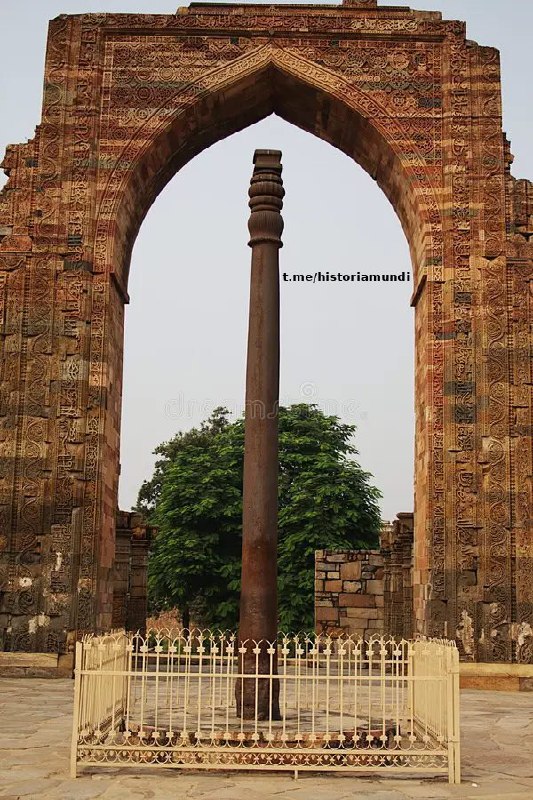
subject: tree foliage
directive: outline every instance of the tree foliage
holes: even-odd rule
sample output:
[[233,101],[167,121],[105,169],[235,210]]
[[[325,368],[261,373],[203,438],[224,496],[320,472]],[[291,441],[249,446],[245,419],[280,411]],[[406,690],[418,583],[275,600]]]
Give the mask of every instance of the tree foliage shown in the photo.
[[[159,527],[149,562],[149,590],[153,608],[178,607],[186,621],[190,610],[201,623],[214,627],[233,628],[237,626],[240,582],[242,519],[242,482],[244,439],[244,419],[229,422],[227,409],[218,408],[200,428],[180,434],[155,450],[160,456],[152,480],[144,483],[139,494],[138,508],[148,513],[150,521]],[[380,494],[355,459],[357,452],[352,443],[355,427],[341,423],[337,417],[327,416],[314,405],[300,404],[279,410],[279,494],[278,557],[279,623],[282,630],[313,629],[314,553],[316,549],[348,549],[376,546],[381,516],[377,503]]]
[[157,504],[161,495],[163,480],[166,469],[175,459],[180,450],[190,447],[201,447],[208,444],[212,436],[223,430],[229,423],[228,419],[229,413],[226,408],[218,407],[213,412],[209,418],[201,424],[199,429],[194,428],[186,432],[178,432],[169,442],[164,442],[155,448],[154,454],[160,456],[155,463],[152,479],[144,481],[139,491],[135,510],[143,513],[149,523],[153,523]]

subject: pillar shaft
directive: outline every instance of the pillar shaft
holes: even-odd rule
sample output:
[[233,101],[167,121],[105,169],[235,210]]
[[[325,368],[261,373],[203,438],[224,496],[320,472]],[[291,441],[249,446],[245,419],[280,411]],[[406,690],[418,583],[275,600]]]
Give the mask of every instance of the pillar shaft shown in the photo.
[[[244,457],[242,577],[239,638],[242,643],[248,640],[247,654],[241,660],[242,672],[266,674],[276,669],[275,655],[268,654],[266,646],[261,646],[259,655],[252,653],[253,641],[275,641],[277,637],[277,534],[278,464],[279,346],[279,251],[283,226],[281,211],[284,192],[281,177],[281,152],[258,150],[254,156],[254,170],[249,191],[251,215],[249,220],[250,242],[252,253],[245,407],[245,452]],[[257,701],[259,718],[279,717],[277,690],[271,695],[267,680],[258,680]],[[237,686],[238,709],[246,719],[255,715],[256,681],[249,679]]]

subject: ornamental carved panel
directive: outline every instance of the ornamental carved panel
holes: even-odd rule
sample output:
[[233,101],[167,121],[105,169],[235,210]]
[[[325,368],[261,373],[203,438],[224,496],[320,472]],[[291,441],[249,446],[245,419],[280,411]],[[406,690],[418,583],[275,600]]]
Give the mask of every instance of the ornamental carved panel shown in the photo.
[[413,262],[416,351],[416,444],[413,617],[417,631],[457,639],[464,659],[533,662],[531,320],[533,268],[533,186],[510,175],[512,155],[502,132],[499,52],[466,39],[464,22],[442,20],[440,13],[377,5],[376,0],[350,0],[340,7],[195,5],[168,15],[108,14],[62,15],[50,22],[41,121],[31,142],[9,146],[2,164],[10,179],[0,195],[0,323],[1,327],[0,464],[0,636],[3,649],[60,651],[79,632],[110,627],[113,611],[113,573],[122,376],[122,337],[131,249],[142,220],[158,193],[183,165],[210,144],[274,112],[341,149],[373,176],[395,208],[409,242]]

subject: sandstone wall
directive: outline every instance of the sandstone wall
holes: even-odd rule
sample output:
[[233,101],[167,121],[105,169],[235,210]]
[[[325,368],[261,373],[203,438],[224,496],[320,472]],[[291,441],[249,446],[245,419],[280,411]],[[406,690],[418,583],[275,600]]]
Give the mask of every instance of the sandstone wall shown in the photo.
[[142,516],[135,512],[118,511],[116,517],[116,540],[114,569],[112,575],[113,600],[112,609],[112,627],[144,632],[146,628],[147,608],[147,571],[149,546],[157,529],[146,524]]
[[315,628],[318,633],[326,632],[333,635],[348,634],[365,637],[383,633],[384,607],[384,583],[383,556],[379,550],[366,550],[336,551],[320,550],[315,552]]

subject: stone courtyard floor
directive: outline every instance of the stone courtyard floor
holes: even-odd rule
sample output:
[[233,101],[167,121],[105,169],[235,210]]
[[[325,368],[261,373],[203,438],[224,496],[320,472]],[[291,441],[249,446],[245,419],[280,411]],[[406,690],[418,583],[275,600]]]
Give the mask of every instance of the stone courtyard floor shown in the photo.
[[153,799],[158,800],[267,800],[342,800],[355,797],[359,800],[387,800],[457,798],[500,798],[504,800],[533,799],[533,694],[469,691],[461,692],[463,781],[461,786],[449,786],[445,780],[390,777],[368,778],[350,775],[304,774],[297,780],[282,773],[274,774],[181,772],[167,769],[139,772],[126,768],[90,770],[74,781],[68,775],[72,712],[73,682],[69,680],[0,679],[0,798],[32,798],[62,800],[91,800],[98,797],[107,800]]

